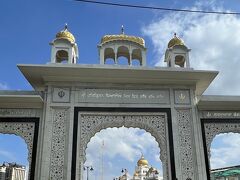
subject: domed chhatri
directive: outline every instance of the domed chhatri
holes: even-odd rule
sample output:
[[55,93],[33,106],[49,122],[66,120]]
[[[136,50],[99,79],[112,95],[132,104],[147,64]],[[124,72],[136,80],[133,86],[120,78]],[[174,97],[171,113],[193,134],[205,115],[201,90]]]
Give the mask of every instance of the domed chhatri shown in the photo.
[[[124,27],[122,25],[120,34],[112,35],[104,35],[98,45],[99,57],[101,65],[107,64],[114,65],[142,66],[146,66],[146,55],[147,49],[145,46],[145,40],[141,37],[126,35],[124,31]],[[52,47],[51,63],[61,63],[76,64],[79,56],[77,44],[74,36],[68,29],[67,23],[64,28],[64,29],[57,33],[55,38],[50,44]],[[189,57],[189,53],[190,51],[181,38],[177,37],[175,32],[173,37],[168,43],[167,48],[165,52],[165,57],[164,61],[166,62],[168,67],[181,68],[190,68]]]
[[148,161],[144,158],[143,154],[139,160],[138,159],[137,165],[140,166],[148,166]]
[[75,64],[77,63],[78,55],[78,49],[77,45],[75,41],[75,38],[72,33],[68,31],[68,28],[66,23],[64,29],[56,34],[56,38],[49,44],[52,46],[51,61],[51,63],[62,63]]
[[177,45],[181,45],[185,46],[184,42],[178,37],[177,37],[176,33],[174,33],[174,37],[170,40],[168,44],[168,48],[171,48]]
[[119,57],[124,57],[128,60],[128,65],[133,65],[133,60],[137,60],[138,61],[140,66],[145,66],[146,64],[146,53],[145,42],[143,38],[135,36],[130,36],[125,34],[123,26],[122,25],[121,34],[113,35],[107,35],[103,36],[99,45],[100,64],[107,64],[107,59],[112,59],[114,62],[114,64],[122,64],[120,63],[119,62]]
[[75,43],[75,38],[72,33],[68,31],[68,28],[66,23],[64,29],[56,34],[56,39],[65,39],[71,42],[71,43]]
[[165,60],[163,61],[167,62],[167,66],[170,67],[171,67],[190,68],[189,57],[189,53],[190,51],[184,43],[179,37],[177,37],[176,33],[175,33],[173,38],[169,41],[167,51],[166,49],[165,56]]

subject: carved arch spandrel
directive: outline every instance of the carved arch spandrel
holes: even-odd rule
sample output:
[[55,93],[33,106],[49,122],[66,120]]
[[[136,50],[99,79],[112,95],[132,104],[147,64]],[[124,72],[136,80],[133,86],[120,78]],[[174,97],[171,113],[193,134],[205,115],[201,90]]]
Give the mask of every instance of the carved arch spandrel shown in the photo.
[[120,113],[118,112],[114,113],[84,112],[80,112],[79,115],[79,135],[80,141],[78,150],[79,154],[78,156],[80,161],[83,162],[86,160],[85,151],[90,140],[95,134],[103,129],[109,128],[118,127],[118,128],[123,126],[128,128],[132,127],[133,128],[138,128],[143,129],[150,133],[155,139],[158,143],[160,150],[160,159],[163,165],[163,169],[164,179],[168,179],[169,176],[168,171],[168,154],[167,150],[168,146],[167,125],[167,114],[165,113],[124,113]]

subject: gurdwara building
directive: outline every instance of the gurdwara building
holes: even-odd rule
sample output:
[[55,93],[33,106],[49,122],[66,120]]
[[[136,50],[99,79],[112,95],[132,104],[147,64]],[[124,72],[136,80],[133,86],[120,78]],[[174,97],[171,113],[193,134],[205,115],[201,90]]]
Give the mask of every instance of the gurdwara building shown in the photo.
[[115,179],[117,180],[162,180],[162,176],[161,176],[159,171],[154,167],[150,165],[146,159],[145,159],[143,155],[142,155],[140,159],[137,161],[137,165],[136,165],[134,174],[131,176],[126,169],[122,171],[124,173],[119,177]]

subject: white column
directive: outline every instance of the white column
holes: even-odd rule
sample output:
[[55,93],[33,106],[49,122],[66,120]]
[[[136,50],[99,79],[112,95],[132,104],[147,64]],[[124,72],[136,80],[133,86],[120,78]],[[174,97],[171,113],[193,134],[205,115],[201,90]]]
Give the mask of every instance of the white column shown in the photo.
[[70,48],[68,50],[68,64],[72,64],[73,54],[73,50],[74,49]]
[[142,50],[141,52],[142,56],[142,60],[141,64],[142,66],[146,66],[146,50]]
[[52,43],[51,56],[51,63],[56,63],[56,49]]
[[186,62],[186,68],[190,68],[189,54],[190,50],[187,51],[189,52],[187,52],[185,57],[186,59],[185,58]]
[[115,64],[118,64],[117,54],[118,52],[117,51],[118,47],[116,46],[114,46],[114,50],[115,58],[114,60]]
[[100,56],[100,64],[105,64],[104,60],[104,56],[105,48],[101,47],[99,49],[100,54],[99,52]]

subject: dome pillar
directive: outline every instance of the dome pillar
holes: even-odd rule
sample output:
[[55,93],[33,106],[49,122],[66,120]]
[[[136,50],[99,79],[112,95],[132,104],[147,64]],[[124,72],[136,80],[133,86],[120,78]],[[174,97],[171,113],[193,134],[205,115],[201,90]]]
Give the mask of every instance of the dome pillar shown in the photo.
[[145,50],[141,52],[142,54],[142,61],[139,63],[143,66],[146,66],[146,50]]
[[132,66],[132,47],[130,45],[129,52],[129,65]]
[[105,49],[106,48],[100,48],[102,49],[99,48],[100,64],[105,64],[104,54],[106,53],[104,53]]
[[118,47],[114,46],[114,64],[118,64],[117,50],[117,48]]

